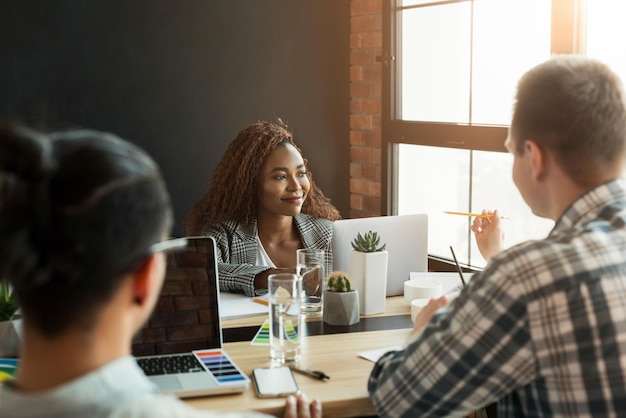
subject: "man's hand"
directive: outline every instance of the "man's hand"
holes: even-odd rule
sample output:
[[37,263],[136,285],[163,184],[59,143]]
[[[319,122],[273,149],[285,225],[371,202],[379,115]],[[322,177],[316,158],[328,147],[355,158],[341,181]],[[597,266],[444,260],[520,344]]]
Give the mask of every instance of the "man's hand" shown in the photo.
[[286,400],[284,418],[322,418],[322,405],[320,401],[316,399],[309,403],[307,396],[301,393],[297,397],[289,396]]
[[409,337],[409,341],[418,335],[419,335],[429,322],[436,311],[445,306],[449,303],[448,299],[444,296],[440,296],[442,297],[430,299],[427,305],[420,310],[416,316],[414,323],[414,327]]
[[488,261],[503,249],[504,234],[502,229],[500,216],[498,210],[492,211],[483,210],[482,214],[494,215],[489,218],[475,218],[472,224],[471,229],[475,236],[476,242],[480,252],[484,259]]

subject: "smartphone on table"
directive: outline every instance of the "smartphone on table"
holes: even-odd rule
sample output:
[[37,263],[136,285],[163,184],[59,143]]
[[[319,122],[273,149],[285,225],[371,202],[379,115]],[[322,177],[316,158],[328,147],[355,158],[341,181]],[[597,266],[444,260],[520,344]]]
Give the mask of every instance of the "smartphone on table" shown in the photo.
[[299,393],[299,389],[296,381],[291,369],[285,366],[279,367],[255,368],[252,373],[255,389],[257,396],[262,398],[269,397],[281,397]]

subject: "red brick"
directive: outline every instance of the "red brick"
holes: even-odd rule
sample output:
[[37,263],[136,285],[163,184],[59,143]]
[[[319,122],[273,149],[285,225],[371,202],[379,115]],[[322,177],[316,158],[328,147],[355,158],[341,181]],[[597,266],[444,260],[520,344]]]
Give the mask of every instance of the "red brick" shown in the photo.
[[382,14],[374,14],[370,15],[352,16],[350,19],[350,27],[352,33],[360,32],[364,32],[378,30],[382,30]]
[[375,89],[372,86],[372,82],[357,81],[359,82],[350,82],[350,97],[370,97]]
[[361,79],[371,81],[382,81],[382,68],[381,64],[377,63],[370,65],[363,65],[362,70]]
[[363,67],[361,66],[351,66],[350,69],[350,81],[359,81],[363,79]]
[[133,342],[142,343],[153,343],[162,342],[166,341],[165,328],[145,328],[140,330]]
[[354,49],[350,51],[350,65],[376,64],[376,56],[379,55],[376,50],[372,48],[373,49]]
[[207,277],[206,270],[203,268],[190,268],[170,267],[168,271],[168,281],[171,280],[208,280]]
[[174,305],[176,310],[185,310],[208,309],[209,307],[209,301],[208,297],[204,296],[182,296],[174,298]]
[[350,116],[350,129],[371,129],[373,125],[372,119],[372,115],[356,115],[354,114]]
[[350,193],[357,193],[365,195],[370,195],[372,188],[372,182],[364,180],[354,179],[350,179]]
[[352,0],[350,4],[350,14],[353,16],[357,15],[361,15],[375,13],[382,13],[382,0]]
[[167,333],[167,340],[170,342],[182,341],[186,341],[205,338],[214,338],[212,325],[194,325],[192,326],[184,326],[173,328],[168,328]]
[[381,131],[367,131],[362,133],[361,138],[362,144],[371,148],[380,148],[382,141]]
[[150,319],[150,325],[152,328],[176,326],[190,325],[194,325],[199,323],[198,315],[196,310],[184,311],[159,312],[155,312]]
[[350,113],[352,114],[359,113],[363,113],[363,99],[361,98],[351,98],[350,103]]
[[363,34],[359,33],[352,33],[350,36],[350,48],[352,49],[361,48],[362,46],[362,38]]
[[174,309],[173,304],[173,299],[170,297],[165,297],[161,296],[158,300],[155,309],[155,311],[169,311]]
[[382,48],[382,31],[374,31],[362,33],[360,38],[362,47],[366,48],[377,47]]
[[351,130],[350,133],[350,144],[353,145],[361,145],[362,143],[362,138],[363,132],[361,131]]
[[353,178],[358,178],[363,177],[362,164],[360,163],[350,163],[350,177]]
[[191,283],[189,281],[175,280],[177,281],[170,280],[166,280],[161,291],[161,295],[169,296],[174,295],[191,295],[192,293]]
[[363,205],[363,196],[358,194],[351,194],[350,197],[350,205],[351,209],[362,209]]
[[380,197],[364,196],[363,199],[363,209],[368,211],[380,213],[381,206],[381,202]]
[[382,118],[380,114],[376,115],[371,115],[371,123],[372,123],[371,127],[375,130],[380,131],[382,126]]
[[380,114],[382,110],[382,100],[379,98],[364,98],[360,99],[362,111],[365,113],[374,114]]
[[371,161],[373,162],[380,163],[382,162],[382,152],[380,148],[374,149],[373,147],[372,152],[372,157]]
[[350,151],[351,157],[351,161],[362,162],[373,162],[372,155],[372,149],[368,148],[360,147],[356,147],[352,146]]
[[374,196],[381,196],[381,183],[379,182],[372,182],[371,187],[371,195]]
[[377,182],[381,182],[381,167],[380,165],[368,164],[363,164],[362,167],[362,176],[363,178]]
[[201,281],[193,281],[192,284],[193,294],[196,295],[209,295],[209,284],[208,280],[205,280]]

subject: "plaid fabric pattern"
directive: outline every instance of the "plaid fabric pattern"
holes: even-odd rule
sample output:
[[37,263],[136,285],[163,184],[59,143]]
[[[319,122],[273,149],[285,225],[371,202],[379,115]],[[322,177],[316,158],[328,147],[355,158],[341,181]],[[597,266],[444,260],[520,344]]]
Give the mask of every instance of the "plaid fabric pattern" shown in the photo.
[[[207,234],[214,238],[216,242],[219,274],[220,290],[235,293],[242,293],[249,296],[253,296],[268,291],[264,289],[255,290],[254,285],[254,279],[257,274],[269,269],[267,266],[255,266],[257,246],[257,225],[255,221],[246,226],[234,221],[228,221],[218,225]],[[325,219],[320,219],[301,213],[294,217],[304,248],[316,248],[325,250],[325,274],[332,271],[332,222]],[[294,253],[294,267],[296,257]]]
[[421,335],[409,342],[403,350],[389,353],[379,360],[372,372],[368,385],[374,405],[381,416],[406,417],[459,416],[498,400],[498,417],[616,417],[626,415],[626,184],[620,179],[603,184],[580,197],[563,213],[546,239],[520,244],[495,256],[483,272],[476,274],[458,298],[436,315]]

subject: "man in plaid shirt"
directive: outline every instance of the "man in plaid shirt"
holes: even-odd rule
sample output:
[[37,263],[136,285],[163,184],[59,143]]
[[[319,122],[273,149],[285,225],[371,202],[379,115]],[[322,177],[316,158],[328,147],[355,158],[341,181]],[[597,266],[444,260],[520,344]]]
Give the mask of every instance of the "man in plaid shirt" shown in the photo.
[[608,417],[626,415],[626,184],[622,177],[626,147],[626,104],[621,80],[608,68],[599,62],[579,56],[557,56],[527,72],[519,82],[511,127],[505,145],[514,156],[513,179],[522,196],[535,214],[555,221],[554,228],[545,240],[529,241],[503,251],[499,214],[495,211],[492,218],[475,220],[472,227],[482,254],[490,262],[483,271],[474,275],[467,287],[447,307],[445,297],[433,300],[417,317],[414,330],[404,349],[388,353],[379,360],[371,374],[368,386],[374,405],[381,416],[405,417],[460,416],[497,401],[499,417],[542,416]]

